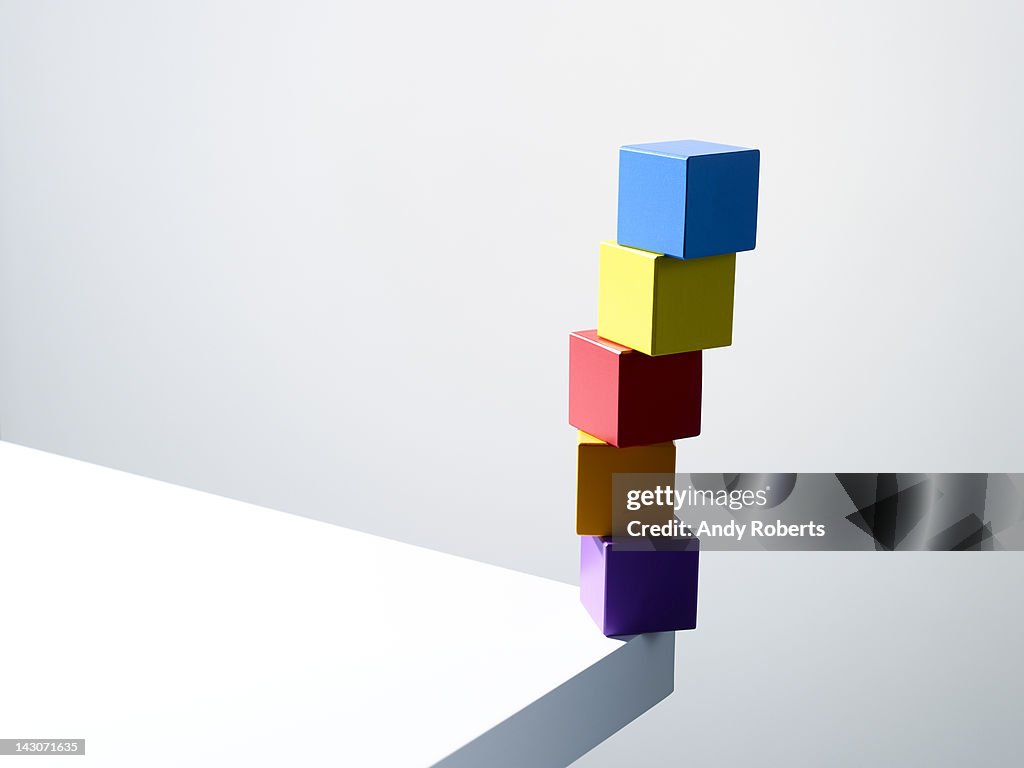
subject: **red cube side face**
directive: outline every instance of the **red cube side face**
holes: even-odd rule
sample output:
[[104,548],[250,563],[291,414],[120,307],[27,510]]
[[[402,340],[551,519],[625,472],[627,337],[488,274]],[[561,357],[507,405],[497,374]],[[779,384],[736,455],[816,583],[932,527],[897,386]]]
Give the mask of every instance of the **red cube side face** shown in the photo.
[[599,338],[595,330],[570,333],[569,345],[569,424],[612,445],[617,445],[619,398],[620,355],[632,350]]
[[571,425],[618,447],[644,445],[695,436],[700,433],[702,358],[700,351],[652,357],[599,337],[594,330],[570,334],[569,421]]
[[697,436],[701,430],[702,368],[702,352],[698,351],[652,357],[633,350],[630,355],[623,355],[620,369],[618,438],[620,446],[633,446]]

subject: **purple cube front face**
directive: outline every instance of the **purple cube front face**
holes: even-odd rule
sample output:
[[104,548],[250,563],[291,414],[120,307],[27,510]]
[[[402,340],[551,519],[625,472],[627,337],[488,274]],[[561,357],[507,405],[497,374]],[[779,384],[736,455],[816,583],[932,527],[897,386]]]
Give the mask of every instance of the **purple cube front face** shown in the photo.
[[699,542],[696,538],[681,541],[659,542],[656,546],[616,548],[610,537],[581,537],[580,599],[604,634],[610,636],[693,629],[696,625]]

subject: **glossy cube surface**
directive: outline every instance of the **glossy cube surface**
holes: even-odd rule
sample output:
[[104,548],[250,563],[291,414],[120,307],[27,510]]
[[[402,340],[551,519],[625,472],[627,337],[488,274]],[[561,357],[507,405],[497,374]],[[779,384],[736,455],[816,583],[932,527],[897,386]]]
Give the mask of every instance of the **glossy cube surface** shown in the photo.
[[686,259],[750,250],[755,248],[760,154],[759,150],[693,140],[684,140],[622,146],[620,150],[617,242],[632,247]]
[[570,333],[569,352],[569,421],[572,426],[617,447],[640,446],[694,436],[700,434],[702,360],[700,351],[653,357],[599,337],[595,329]]
[[582,431],[578,433],[577,458],[576,531],[578,535],[610,536],[613,532],[613,476],[617,474],[638,473],[658,473],[670,475],[675,472],[676,449],[671,441],[642,446],[618,448]]
[[598,335],[649,355],[673,354],[730,345],[732,341],[734,291],[736,258],[734,253],[698,259],[682,260],[604,241],[600,250]]
[[665,540],[643,548],[624,548],[608,537],[581,537],[580,588],[581,601],[604,634],[610,636],[694,629],[696,625],[699,549],[699,540],[695,538]]

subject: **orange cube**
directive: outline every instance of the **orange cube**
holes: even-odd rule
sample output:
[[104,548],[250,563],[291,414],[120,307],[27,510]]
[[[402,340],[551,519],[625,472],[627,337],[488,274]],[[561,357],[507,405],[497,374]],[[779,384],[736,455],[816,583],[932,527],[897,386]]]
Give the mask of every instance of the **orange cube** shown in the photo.
[[675,447],[673,442],[663,442],[649,445],[620,448],[609,444],[583,431],[578,432],[577,462],[576,529],[577,535],[600,536],[613,536],[613,475],[619,473],[650,473],[673,474],[675,470]]

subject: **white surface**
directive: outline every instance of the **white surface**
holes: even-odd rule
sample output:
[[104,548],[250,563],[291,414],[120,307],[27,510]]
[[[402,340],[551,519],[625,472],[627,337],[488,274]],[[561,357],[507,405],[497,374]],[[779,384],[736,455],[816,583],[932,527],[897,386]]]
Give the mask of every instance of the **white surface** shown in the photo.
[[[479,739],[454,765],[564,765],[668,693],[672,682],[672,635],[618,642],[600,636],[570,586],[0,442],[0,581],[4,616],[0,644],[0,738],[86,738],[87,760],[98,765],[280,765],[426,766]],[[541,710],[520,712],[541,699]]]

